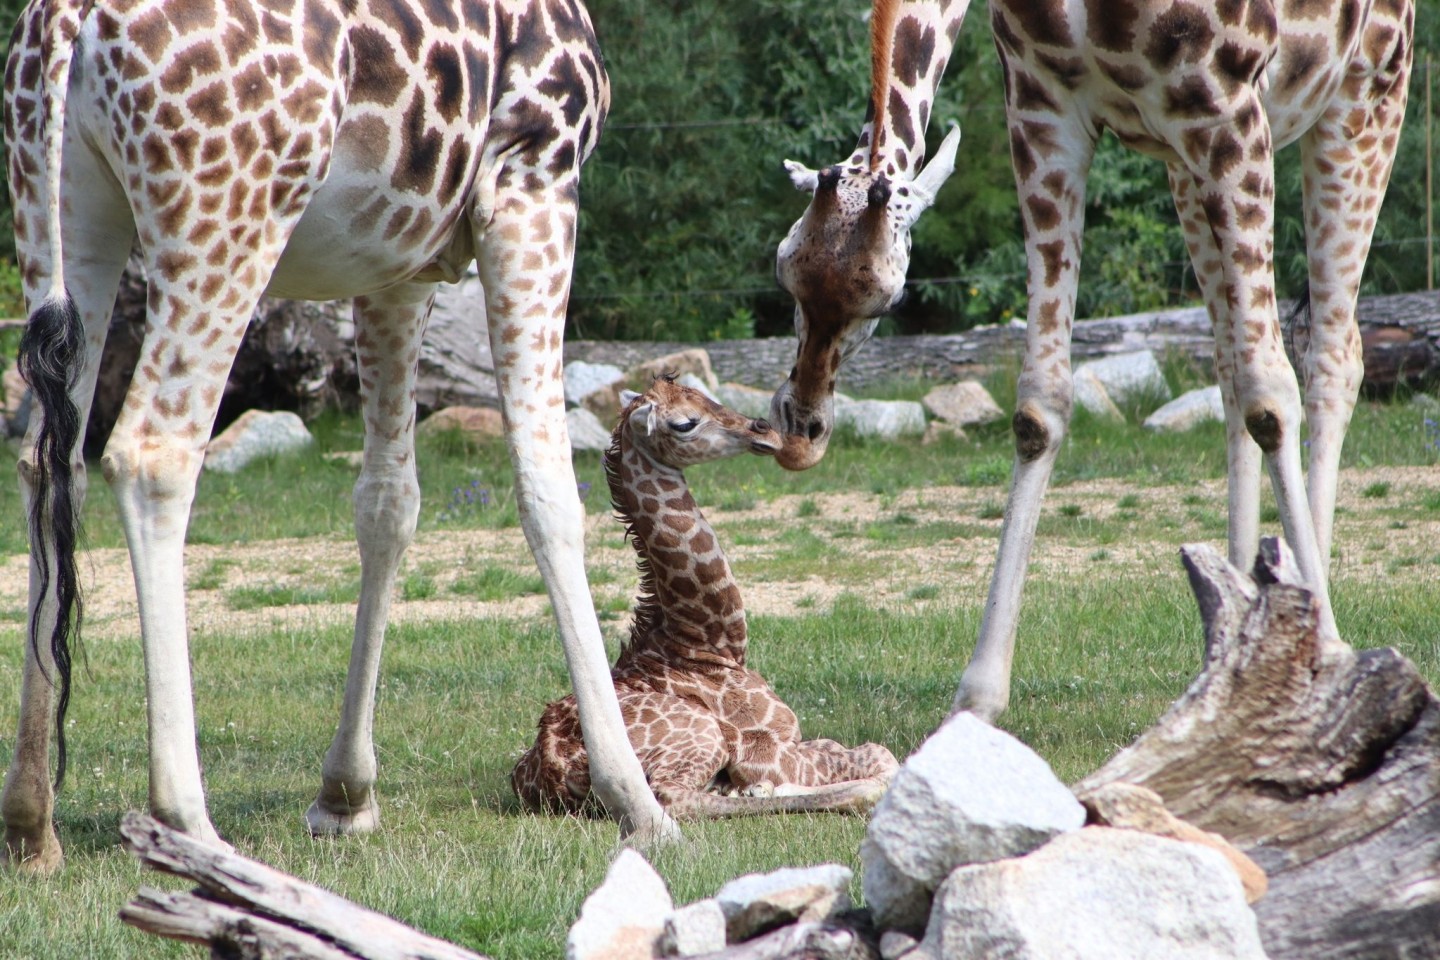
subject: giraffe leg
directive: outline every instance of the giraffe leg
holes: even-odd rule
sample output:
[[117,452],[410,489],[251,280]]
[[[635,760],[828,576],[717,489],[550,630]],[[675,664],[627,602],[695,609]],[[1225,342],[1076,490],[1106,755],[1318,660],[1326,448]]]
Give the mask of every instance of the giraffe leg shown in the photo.
[[475,226],[480,245],[478,258],[509,452],[515,470],[517,503],[522,526],[547,589],[555,615],[581,720],[594,792],[625,836],[640,842],[677,838],[678,830],[656,800],[627,739],[585,573],[583,552],[584,514],[577,489],[566,424],[561,374],[563,333],[576,226],[577,190],[573,175],[530,192],[519,185],[540,177],[518,170],[502,173],[490,219]]
[[209,843],[221,844],[207,811],[198,755],[184,591],[184,548],[191,504],[224,384],[254,306],[265,286],[288,231],[272,223],[254,233],[254,242],[239,268],[196,276],[197,260],[182,238],[152,237],[146,251],[149,307],[140,363],[100,463],[116,497],[136,585],[146,677],[146,703],[149,734],[149,804],[154,817]]
[[420,343],[436,285],[432,283],[402,284],[356,300],[357,352],[365,428],[365,448],[362,468],[353,493],[357,541],[361,558],[361,587],[354,638],[339,726],[323,763],[321,790],[305,816],[312,833],[330,835],[370,832],[379,825],[379,805],[373,791],[377,771],[373,743],[374,702],[385,630],[397,571],[416,530],[420,499],[414,452],[415,406],[414,390]]
[[1090,134],[1079,121],[1060,121],[1053,117],[1043,148],[1030,146],[1033,136],[1023,115],[1011,119],[1012,156],[1023,219],[1027,264],[1028,320],[1025,349],[1012,424],[1016,439],[1016,456],[995,568],[974,653],[962,676],[951,712],[966,710],[991,721],[1008,706],[1013,655],[1023,585],[1042,504],[1056,457],[1068,429],[1073,397],[1069,353],[1082,246],[1085,181],[1095,146]]
[[[1227,349],[1236,361],[1231,371],[1236,405],[1250,435],[1259,446],[1274,490],[1282,526],[1302,575],[1318,602],[1321,638],[1338,640],[1322,561],[1304,484],[1300,452],[1301,411],[1298,385],[1283,347],[1274,290],[1273,259],[1274,178],[1270,128],[1257,92],[1240,90],[1225,112],[1225,123],[1208,131],[1210,136],[1191,135],[1186,142],[1190,155],[1180,157],[1195,180],[1195,199],[1207,218],[1218,255],[1221,299],[1234,306],[1228,328],[1216,328],[1217,358]],[[1248,492],[1231,488],[1232,501]],[[1212,317],[1225,317],[1226,313],[1212,309]]]
[[[1261,451],[1247,430],[1236,396],[1234,370],[1237,362],[1232,342],[1227,338],[1215,337],[1215,369],[1224,407],[1226,428],[1229,562],[1244,570],[1254,561],[1259,545]],[[1197,184],[1182,163],[1167,164],[1171,189],[1195,273],[1215,330],[1229,330],[1235,322],[1221,283],[1220,254],[1204,210],[1197,200]]]
[[[68,390],[82,431],[69,455],[75,516],[80,516],[88,489],[88,476],[81,449],[116,290],[134,232],[126,203],[93,170],[93,159],[84,150],[66,150],[64,171],[66,195],[75,198],[69,207],[63,208],[67,287],[82,322],[86,346],[83,364]],[[58,679],[49,641],[57,613],[53,590],[42,605],[40,598],[41,569],[32,550],[29,580],[29,612],[38,643],[27,642],[21,681],[19,725],[0,803],[5,828],[0,863],[28,872],[49,873],[61,867],[64,855],[53,825],[54,790],[51,783],[49,742],[54,718],[54,691]],[[32,224],[31,230],[17,230],[17,258],[26,281],[25,297],[28,304],[38,304],[45,293],[36,279],[51,276],[48,239],[34,226],[43,214],[17,203],[17,220]],[[27,518],[35,499],[36,440],[43,414],[37,406],[21,449],[18,466],[20,493]],[[55,541],[50,535],[45,545],[50,583],[55,583]],[[86,211],[83,219],[64,212],[69,209]]]
[[[1307,490],[1323,575],[1328,576],[1341,450],[1364,374],[1361,343],[1354,313],[1359,286],[1378,213],[1388,181],[1404,110],[1405,78],[1402,74],[1393,88],[1399,101],[1387,100],[1377,109],[1360,111],[1347,102],[1332,108],[1301,140],[1311,319],[1308,344],[1300,359],[1304,377],[1304,397],[1310,440]],[[1346,127],[1346,121],[1358,113],[1367,118],[1358,130]]]

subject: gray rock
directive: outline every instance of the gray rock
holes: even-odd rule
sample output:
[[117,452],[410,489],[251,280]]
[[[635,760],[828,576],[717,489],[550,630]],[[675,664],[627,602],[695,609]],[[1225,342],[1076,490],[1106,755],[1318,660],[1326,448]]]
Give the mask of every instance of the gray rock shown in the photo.
[[1123,423],[1124,417],[1093,370],[1087,369],[1082,365],[1073,375],[1074,405],[1086,410],[1095,416]]
[[574,406],[580,405],[588,395],[598,391],[612,388],[617,391],[625,380],[625,373],[618,367],[608,364],[594,364],[582,361],[574,361],[565,365],[563,369],[564,392],[567,404]]
[[289,411],[271,411],[250,410],[243,414],[218,436],[211,439],[207,447],[204,469],[221,473],[235,473],[257,459],[294,452],[313,443],[313,438],[299,416]]
[[931,420],[927,425],[920,443],[925,446],[932,445],[944,440],[963,441],[968,439],[964,430],[959,426],[951,422],[942,420]]
[[1154,354],[1147,350],[1118,354],[1080,364],[1075,370],[1077,374],[1082,370],[1090,370],[1104,387],[1110,398],[1118,404],[1127,403],[1141,395],[1157,396],[1168,399],[1173,395]]
[[883,960],[895,960],[915,949],[920,942],[914,937],[899,931],[891,930],[883,933],[879,939],[879,951]]
[[612,864],[603,883],[584,900],[579,917],[568,933],[565,946],[566,960],[639,960],[657,956],[666,918],[673,912],[673,903],[663,880],[640,854],[626,847]]
[[424,435],[449,431],[455,431],[476,442],[503,436],[503,418],[498,410],[487,407],[451,406],[437,411],[424,419],[417,427],[417,434]]
[[697,375],[690,373],[686,373],[679,376],[676,381],[680,385],[689,387],[698,391],[710,399],[720,402],[713,388]]
[[1201,423],[1211,421],[1224,421],[1224,409],[1219,385],[1190,391],[1158,408],[1144,422],[1143,427],[1158,432],[1180,432],[1188,430]]
[[1255,914],[1246,904],[1239,880],[1220,854],[1212,849],[1129,830],[1092,827],[1060,836],[1029,856],[957,868],[940,888],[923,942],[910,956],[916,960],[956,960],[1003,957],[1007,960],[1155,960],[1264,960]]
[[850,907],[848,890],[853,871],[835,863],[805,868],[785,868],[765,874],[749,874],[728,882],[714,895],[725,916],[728,943],[738,943],[787,923],[823,920]]
[[719,385],[714,394],[718,401],[743,415],[753,418],[769,418],[773,392],[731,382],[727,382]]
[[989,423],[1004,419],[1004,412],[980,383],[973,381],[966,381],[934,388],[922,398],[922,405],[936,418],[962,427]]
[[835,406],[835,426],[853,429],[861,437],[884,440],[893,440],[905,437],[920,437],[925,433],[926,423],[924,408],[916,401],[853,400],[843,403],[838,397]]
[[597,451],[602,452],[608,448],[611,438],[611,432],[594,413],[582,406],[566,411],[566,423],[572,451]]
[[665,921],[660,948],[661,955],[679,957],[691,956],[719,951],[726,946],[726,918],[720,905],[715,899],[704,899],[675,910]]
[[702,348],[693,348],[670,354],[639,364],[625,373],[627,383],[638,392],[643,392],[655,377],[666,375],[681,377],[688,374],[694,376],[702,382],[706,393],[710,394],[717,388],[718,382],[713,371],[708,352]]
[[860,850],[864,892],[879,927],[919,934],[929,913],[931,895],[956,866],[1025,855],[1060,833],[1079,829],[1085,821],[1085,810],[1040,757],[1020,741],[965,712],[948,719],[901,767],[874,813]]

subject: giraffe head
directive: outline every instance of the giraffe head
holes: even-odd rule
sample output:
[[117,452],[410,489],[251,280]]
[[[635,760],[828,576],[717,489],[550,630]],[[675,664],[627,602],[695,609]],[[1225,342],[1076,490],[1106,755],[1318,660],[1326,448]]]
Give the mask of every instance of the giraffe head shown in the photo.
[[787,469],[804,470],[816,464],[824,456],[833,427],[833,397],[838,369],[872,334],[879,319],[901,300],[910,256],[910,230],[953,170],[960,133],[954,126],[929,164],[912,179],[871,168],[860,152],[847,163],[815,171],[789,160],[785,165],[796,188],[813,194],[809,206],[778,247],[776,273],[780,285],[795,298],[795,329],[799,341],[796,361],[788,378],[772,398],[771,417],[785,438],[776,460]]
[[661,376],[643,395],[624,390],[621,397],[623,409],[615,433],[616,440],[628,435],[629,445],[658,463],[676,469],[735,456],[746,452],[773,457],[782,447],[780,434],[764,419],[750,419],[714,401],[698,390],[676,383],[672,376]]

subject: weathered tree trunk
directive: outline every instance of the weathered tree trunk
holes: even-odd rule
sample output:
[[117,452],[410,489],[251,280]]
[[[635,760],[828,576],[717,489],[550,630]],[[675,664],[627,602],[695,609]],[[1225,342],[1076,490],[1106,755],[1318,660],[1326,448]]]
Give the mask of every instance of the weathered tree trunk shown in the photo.
[[1268,872],[1269,892],[1255,906],[1266,950],[1273,959],[1440,957],[1440,704],[1410,662],[1392,649],[1362,651],[1318,641],[1312,595],[1302,587],[1286,547],[1267,539],[1251,576],[1238,572],[1210,547],[1186,547],[1182,552],[1205,624],[1206,650],[1202,673],[1156,725],[1077,786],[1077,793],[1119,780],[1156,790],[1174,814],[1233,842]]
[[228,960],[456,960],[483,960],[482,956],[428,935],[252,860],[204,844],[133,811],[123,817],[120,830],[128,848],[147,866],[197,881],[200,887],[189,893],[143,888],[121,911],[121,918],[139,929],[162,936],[210,945],[212,957]]

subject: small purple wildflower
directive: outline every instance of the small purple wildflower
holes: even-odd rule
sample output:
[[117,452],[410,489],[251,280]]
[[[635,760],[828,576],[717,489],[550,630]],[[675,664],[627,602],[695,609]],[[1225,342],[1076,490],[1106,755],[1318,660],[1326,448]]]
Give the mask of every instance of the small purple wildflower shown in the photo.
[[579,496],[582,501],[586,500],[591,489],[592,485],[590,482],[578,482],[577,489]]

